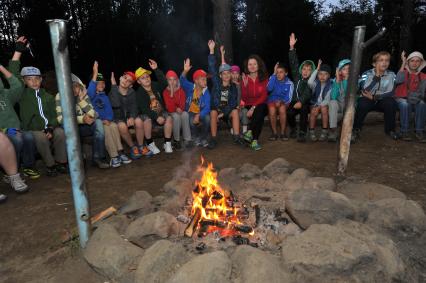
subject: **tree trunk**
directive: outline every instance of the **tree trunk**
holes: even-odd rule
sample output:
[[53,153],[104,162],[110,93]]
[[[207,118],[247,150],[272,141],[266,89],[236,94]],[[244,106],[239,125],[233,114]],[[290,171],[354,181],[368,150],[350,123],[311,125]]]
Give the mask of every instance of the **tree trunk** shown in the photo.
[[213,24],[214,38],[218,45],[219,46],[224,44],[226,51],[227,62],[231,63],[233,58],[232,33],[232,1],[226,0],[212,0],[214,8]]
[[415,15],[414,10],[414,0],[403,0],[402,3],[402,20],[400,32],[400,51],[404,50],[407,52],[411,52],[412,41],[411,30],[411,29]]

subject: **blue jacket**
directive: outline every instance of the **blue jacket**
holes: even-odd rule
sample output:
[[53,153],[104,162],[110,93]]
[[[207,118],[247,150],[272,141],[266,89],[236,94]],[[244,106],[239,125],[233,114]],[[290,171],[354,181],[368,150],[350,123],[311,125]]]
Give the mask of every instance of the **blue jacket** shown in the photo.
[[[195,85],[189,81],[187,79],[185,76],[181,75],[180,78],[180,82],[181,86],[185,92],[186,96],[185,111],[189,111],[190,106],[192,101],[193,94],[194,88],[195,90]],[[200,117],[204,117],[210,114],[210,94],[208,88],[206,87],[203,91],[203,92],[199,100],[200,112]]]
[[[216,59],[214,55],[210,54],[208,57],[208,70],[212,78],[213,88],[212,86],[211,101],[211,108],[218,109],[220,104],[221,90],[221,80],[218,73],[216,66]],[[228,104],[226,108],[230,111],[234,109],[238,106],[238,89],[235,84],[231,83],[229,96],[228,99]]]
[[104,120],[112,121],[113,119],[113,112],[110,100],[109,99],[105,92],[97,93],[96,92],[96,87],[97,83],[94,81],[90,81],[89,84],[87,91],[88,95],[93,106],[95,110],[98,114],[99,115],[99,119]]
[[382,77],[376,77],[375,74],[374,69],[371,69],[363,73],[359,81],[360,91],[365,90],[370,91],[377,101],[385,97],[392,97],[394,94],[394,90],[395,80],[396,76],[394,72],[390,71],[386,71]]
[[282,101],[286,104],[289,104],[291,102],[294,89],[294,86],[292,81],[287,77],[286,76],[284,81],[279,81],[276,76],[277,75],[272,75],[269,80],[269,81],[267,85],[267,89],[269,93],[267,103],[277,102],[278,101]]

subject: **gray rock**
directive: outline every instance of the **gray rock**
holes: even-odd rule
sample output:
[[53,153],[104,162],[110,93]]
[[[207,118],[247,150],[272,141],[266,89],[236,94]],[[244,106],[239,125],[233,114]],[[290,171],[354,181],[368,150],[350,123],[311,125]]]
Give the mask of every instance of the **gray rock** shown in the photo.
[[182,179],[175,179],[168,182],[163,186],[163,190],[166,194],[170,196],[173,195],[190,195],[192,190],[194,189],[194,184],[190,179],[184,178],[180,178]]
[[261,282],[274,283],[288,282],[288,274],[286,273],[281,265],[279,257],[252,247],[245,245],[237,247],[231,258],[233,262],[233,268],[236,275],[233,282],[238,283],[257,283]]
[[290,165],[288,161],[283,158],[278,158],[273,160],[273,161],[269,163],[263,168],[262,173],[270,178],[275,177],[273,176],[284,174],[288,174]]
[[218,177],[218,182],[221,187],[226,190],[236,192],[244,189],[244,187],[241,179],[237,172],[237,169],[233,168],[225,168],[221,170],[220,170],[217,179]]
[[106,223],[112,225],[117,231],[120,235],[124,234],[131,221],[126,215],[114,215],[102,221],[101,223]]
[[191,282],[204,283],[228,283],[230,282],[232,263],[228,256],[225,252],[221,251],[217,251],[210,253],[206,254],[193,258],[180,268],[174,275],[171,279],[166,282],[171,283],[187,283]]
[[134,243],[143,248],[147,248],[151,246],[154,242],[160,239],[164,239],[172,235],[178,235],[180,232],[180,226],[175,217],[167,212],[161,211],[149,214],[137,219],[129,225],[126,231],[125,236],[128,240]]
[[311,177],[307,178],[303,185],[303,188],[310,189],[319,189],[323,190],[336,191],[336,184],[334,180],[330,178],[320,177]]
[[152,207],[151,203],[152,197],[148,192],[144,191],[136,191],[129,199],[120,209],[119,212],[123,214],[128,214],[138,212],[138,214],[141,210],[146,213],[145,214],[150,212],[152,211]]
[[145,251],[144,255],[141,259],[135,274],[135,282],[142,283],[159,283],[166,282],[183,264],[187,262],[190,258],[184,247],[180,244],[171,242],[166,240],[160,240]]
[[311,176],[311,172],[305,169],[301,168],[294,170],[286,180],[283,185],[284,189],[287,190],[296,190],[302,188],[307,178]]
[[305,229],[314,224],[334,224],[339,220],[347,218],[352,219],[355,217],[356,209],[346,196],[335,192],[321,189],[301,188],[301,189],[289,191],[285,200],[286,208],[288,213],[296,223]]
[[[401,277],[403,270],[403,266],[400,260],[397,252],[391,241],[376,234],[370,229],[360,226],[354,222],[354,227],[350,227],[345,224],[341,224],[341,226],[333,226],[325,224],[315,225],[310,226],[308,230],[299,235],[293,237],[289,237],[282,245],[282,257],[285,265],[291,272],[294,277],[296,282],[393,282],[392,280],[398,281]],[[355,227],[355,231],[350,231]]]
[[376,201],[391,198],[395,198],[406,199],[406,195],[397,190],[387,186],[375,183],[356,183],[350,182],[339,185],[338,193],[339,192],[347,196],[349,199],[359,201]]
[[120,237],[120,236],[113,226],[109,224],[103,223],[95,230],[83,252],[84,257],[89,264],[99,273],[109,278],[122,282],[129,280],[134,274],[130,271],[135,269],[139,261],[143,254],[143,250]]
[[394,198],[392,199],[384,199],[374,202],[373,208],[370,211],[366,223],[367,224],[380,231],[388,234],[394,237],[405,239],[410,237],[422,235],[426,230],[426,216],[421,206],[417,203],[411,200]]
[[252,179],[257,177],[261,175],[262,171],[259,168],[259,167],[252,164],[246,163],[244,163],[237,171],[239,176],[243,179]]

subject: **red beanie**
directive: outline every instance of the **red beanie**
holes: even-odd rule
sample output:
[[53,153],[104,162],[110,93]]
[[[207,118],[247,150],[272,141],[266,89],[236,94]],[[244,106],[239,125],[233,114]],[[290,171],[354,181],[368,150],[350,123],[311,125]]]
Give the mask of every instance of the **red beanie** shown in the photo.
[[178,77],[176,73],[177,72],[172,71],[174,70],[169,70],[166,74],[166,78],[174,78],[178,79]]
[[133,81],[136,81],[136,77],[134,73],[130,71],[126,71],[122,74],[125,75],[127,75],[131,77]]
[[195,71],[193,75],[193,79],[194,81],[199,78],[202,77],[207,77],[207,73],[204,70],[200,69],[196,71]]

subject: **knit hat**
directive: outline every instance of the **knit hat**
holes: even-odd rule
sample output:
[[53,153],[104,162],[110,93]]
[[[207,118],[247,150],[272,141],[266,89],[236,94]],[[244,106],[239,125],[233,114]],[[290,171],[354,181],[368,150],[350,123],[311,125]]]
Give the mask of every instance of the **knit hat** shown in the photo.
[[201,77],[205,77],[205,78],[207,77],[207,73],[204,70],[200,69],[198,70],[196,70],[193,75],[193,79],[194,81],[199,78]]
[[303,66],[306,65],[310,65],[313,71],[314,69],[315,71],[316,67],[315,63],[311,60],[306,60],[302,62],[299,67],[299,74],[301,74]]
[[221,73],[225,71],[231,71],[231,66],[228,64],[222,64],[219,68],[219,73]]
[[325,64],[321,64],[319,71],[320,72],[327,72],[330,76],[331,74],[331,67],[329,65]]
[[235,72],[240,73],[241,72],[240,67],[236,65],[232,65],[231,68],[231,72]]
[[100,73],[99,72],[96,78],[96,81],[99,82],[100,81],[104,81],[104,76]]
[[342,68],[349,64],[351,64],[351,60],[349,59],[345,59],[341,60],[338,64],[338,70],[341,71],[341,69],[344,69]]
[[178,75],[173,70],[169,70],[166,74],[166,78],[173,78],[178,79]]
[[[418,69],[417,68],[417,72],[420,72],[426,65],[426,61],[424,59],[423,54],[417,51],[410,53],[408,57],[407,56],[407,61],[409,61],[415,57],[421,58],[422,62]],[[408,66],[405,67],[408,68]]]
[[136,77],[134,73],[130,71],[126,71],[122,74],[125,75],[127,75],[131,77],[133,81],[136,81]]
[[21,76],[23,77],[28,76],[41,76],[41,73],[39,69],[35,67],[30,66],[22,68],[21,72]]
[[136,80],[140,78],[141,77],[146,74],[151,75],[152,72],[141,67],[139,67],[135,72]]

